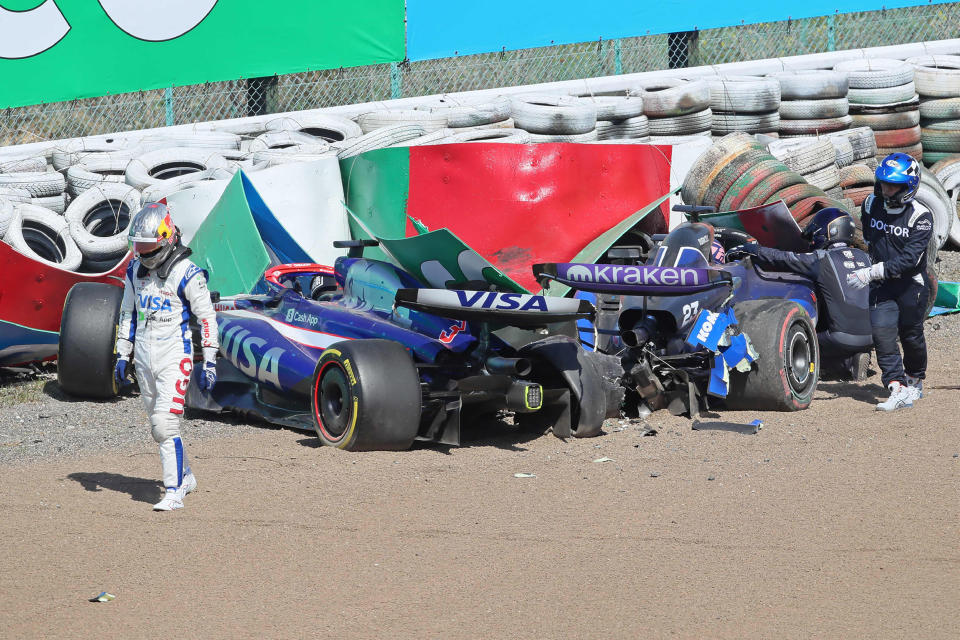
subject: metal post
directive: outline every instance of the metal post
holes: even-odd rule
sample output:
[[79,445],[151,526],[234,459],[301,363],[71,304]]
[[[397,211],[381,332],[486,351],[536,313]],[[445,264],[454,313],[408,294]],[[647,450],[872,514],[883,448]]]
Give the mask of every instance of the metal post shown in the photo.
[[172,87],[169,87],[164,90],[165,118],[165,126],[171,126],[175,125],[173,103],[173,92]]
[[622,50],[621,41],[617,38],[614,42],[614,72],[617,76],[623,73],[622,58]]
[[827,15],[827,51],[835,51],[835,35],[836,31],[835,26],[836,18],[835,14]]
[[599,41],[598,50],[598,66],[597,75],[600,76],[606,75],[606,63],[608,43],[601,38]]
[[402,75],[399,63],[392,61],[390,69],[391,93],[391,99],[397,99],[402,97]]

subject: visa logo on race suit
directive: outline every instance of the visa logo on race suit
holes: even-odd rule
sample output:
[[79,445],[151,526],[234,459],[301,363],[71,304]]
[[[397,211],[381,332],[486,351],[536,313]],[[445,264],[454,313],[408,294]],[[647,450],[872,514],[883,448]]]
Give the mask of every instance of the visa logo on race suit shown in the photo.
[[169,298],[158,296],[151,296],[148,294],[138,294],[139,305],[141,310],[146,311],[158,311],[163,312],[172,311],[172,304]]

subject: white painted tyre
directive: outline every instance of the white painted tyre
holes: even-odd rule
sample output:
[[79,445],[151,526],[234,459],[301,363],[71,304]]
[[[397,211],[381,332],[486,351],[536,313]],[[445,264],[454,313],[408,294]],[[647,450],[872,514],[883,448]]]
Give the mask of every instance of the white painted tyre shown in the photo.
[[331,144],[331,150],[335,151],[338,158],[342,159],[356,156],[369,151],[392,146],[404,141],[421,136],[426,133],[423,127],[417,124],[402,124],[380,128],[356,138],[352,138],[344,141]]
[[868,127],[853,127],[846,130],[830,133],[825,137],[841,137],[845,138],[850,142],[854,152],[854,160],[858,161],[872,158],[876,155],[877,151],[876,141],[874,131]]
[[128,151],[122,151],[98,153],[89,155],[66,170],[67,189],[72,195],[77,195],[90,188],[104,182],[110,182],[121,183],[125,181],[125,170],[135,156]]
[[428,112],[411,109],[407,110],[387,110],[375,111],[362,114],[355,119],[365,135],[379,129],[401,125],[418,125],[427,133],[447,127],[447,117],[433,114]]
[[847,138],[837,137],[826,138],[834,147],[836,154],[836,167],[841,168],[851,165],[854,161],[854,151],[851,143]]
[[884,106],[910,102],[917,99],[914,82],[892,87],[861,89],[851,89],[847,96],[852,110],[858,105]]
[[58,144],[52,149],[51,162],[55,170],[62,171],[90,155],[98,153],[118,151],[138,146],[135,141],[123,136],[106,135],[72,139]]
[[521,129],[488,128],[490,129],[473,129],[455,133],[443,142],[456,143],[489,142],[503,143],[526,144],[531,142],[531,134]]
[[546,143],[550,142],[559,143],[578,143],[594,141],[598,140],[598,134],[595,129],[586,133],[576,134],[539,134],[529,133],[529,142],[534,143]]
[[66,192],[58,195],[33,198],[30,197],[29,204],[42,207],[51,211],[57,214],[63,214],[66,208],[68,200]]
[[228,161],[217,152],[199,148],[175,147],[150,151],[130,161],[125,172],[125,179],[128,184],[140,190],[168,179],[202,171],[228,168]]
[[329,145],[322,139],[299,131],[291,130],[277,130],[262,134],[249,143],[248,152],[252,153],[272,149],[281,149],[295,147],[302,150],[309,148],[315,152],[321,153],[329,149]]
[[847,129],[852,121],[851,116],[848,115],[835,118],[828,118],[797,120],[780,119],[778,130],[781,136],[786,136],[809,135],[814,136]]
[[882,58],[866,58],[843,61],[834,66],[834,70],[847,73],[850,90],[875,89],[901,86],[912,82],[914,78],[914,66],[901,60]]
[[224,131],[205,131],[196,129],[191,131],[179,131],[149,134],[140,139],[137,144],[151,150],[173,148],[189,148],[213,150],[232,149],[240,149],[241,137],[236,134]]
[[642,96],[582,96],[582,100],[593,102],[597,110],[597,120],[618,123],[628,119],[643,116],[644,112]]
[[37,172],[44,172],[48,168],[45,156],[29,156],[10,160],[0,160],[0,173]]
[[130,219],[141,207],[141,192],[126,184],[106,183],[86,190],[71,202],[64,216],[69,226],[69,232],[85,258],[97,261],[118,258],[125,254],[128,249],[127,231]]
[[812,100],[845,98],[849,87],[846,73],[829,70],[788,70],[769,74],[769,76],[780,82],[781,101],[794,100]]
[[838,186],[840,178],[839,169],[836,164],[830,164],[824,168],[808,173],[803,176],[808,183],[825,191],[836,188]]
[[66,185],[66,181],[63,175],[57,172],[23,172],[4,174],[0,174],[0,187],[12,187],[26,190],[34,197],[42,197],[58,195],[64,192]]
[[703,80],[692,81],[676,79],[665,79],[645,84],[641,89],[630,91],[630,95],[638,95],[643,99],[644,114],[652,118],[662,118],[673,117],[700,112],[710,107],[711,95],[709,84]]
[[452,128],[473,127],[482,127],[507,120],[511,114],[511,104],[508,96],[499,96],[491,100],[480,101],[448,96],[444,96],[436,101],[415,107],[417,110],[424,111],[446,119],[446,127]]
[[656,118],[648,117],[649,128],[651,136],[668,136],[687,135],[710,131],[713,123],[713,112],[708,108],[701,111],[674,117]]
[[4,238],[16,214],[13,201],[4,198],[0,198],[0,239]]
[[774,141],[767,146],[771,155],[782,162],[790,169],[802,175],[806,175],[832,165],[836,164],[836,150],[831,142],[824,138],[801,138]]
[[562,95],[534,94],[536,95],[519,95],[511,98],[511,113],[517,127],[534,134],[553,135],[570,135],[583,134],[595,130],[597,118],[597,106],[588,100]]
[[948,98],[960,96],[960,56],[950,55],[934,55],[932,56],[920,56],[909,58],[905,61],[915,66],[915,82],[918,94],[923,97],[934,98]]
[[849,114],[849,102],[847,97],[827,99],[781,101],[779,108],[779,114],[782,119],[812,119],[841,117]]
[[31,258],[64,270],[73,271],[79,268],[82,260],[82,254],[71,236],[65,218],[42,207],[29,204],[14,204],[16,213],[7,230],[4,240],[21,253]]
[[[4,200],[8,200],[15,203],[19,202],[26,203],[30,201],[31,197],[30,193],[24,189],[8,187],[0,187],[0,199]],[[1,239],[3,234],[0,234]]]
[[730,112],[736,115],[766,113],[778,110],[781,103],[781,95],[780,84],[776,79],[756,76],[734,75],[716,75],[698,79],[706,80],[710,88],[711,99],[710,108],[714,111]]
[[295,131],[309,135],[328,143],[336,142],[358,137],[363,134],[360,126],[350,119],[341,116],[321,114],[305,114],[294,116],[286,116],[267,121],[264,126],[267,132],[284,130]]

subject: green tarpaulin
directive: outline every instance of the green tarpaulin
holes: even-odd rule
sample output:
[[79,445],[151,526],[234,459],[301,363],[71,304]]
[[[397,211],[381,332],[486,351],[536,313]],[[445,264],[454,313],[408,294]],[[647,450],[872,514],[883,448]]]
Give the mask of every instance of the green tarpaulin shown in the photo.
[[207,270],[209,275],[209,287],[224,296],[249,293],[260,279],[263,273],[270,263],[269,257],[254,221],[243,187],[241,173],[237,172],[224,191],[220,199],[200,226],[189,245],[193,252],[192,260],[199,266]]

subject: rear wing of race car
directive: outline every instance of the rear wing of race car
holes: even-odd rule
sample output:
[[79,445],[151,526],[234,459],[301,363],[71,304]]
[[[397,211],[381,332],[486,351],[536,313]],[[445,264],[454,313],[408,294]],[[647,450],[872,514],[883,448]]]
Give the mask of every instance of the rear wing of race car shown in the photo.
[[578,299],[542,296],[506,292],[407,288],[396,291],[396,305],[451,319],[497,323],[521,328],[541,326],[554,323],[594,317],[595,309],[588,301]]
[[668,267],[641,265],[625,265],[574,263],[542,263],[533,265],[534,276],[544,288],[550,280],[556,281],[574,289],[591,292],[638,296],[648,295],[671,296],[687,295],[733,284],[732,275],[720,270],[696,267]]

